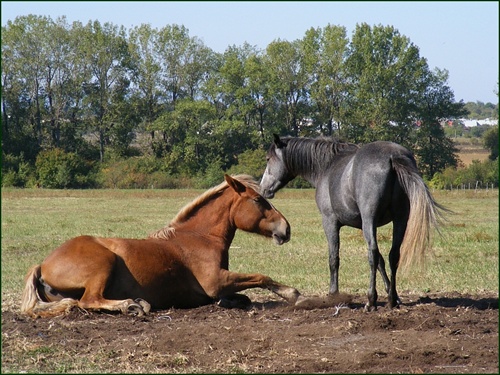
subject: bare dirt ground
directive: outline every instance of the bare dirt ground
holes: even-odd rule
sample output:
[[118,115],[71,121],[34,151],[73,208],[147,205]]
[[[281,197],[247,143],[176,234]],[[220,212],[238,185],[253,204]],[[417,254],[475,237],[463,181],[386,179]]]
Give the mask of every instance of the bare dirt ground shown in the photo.
[[22,316],[12,307],[2,311],[2,372],[33,372],[168,373],[442,373],[499,373],[498,332],[498,295],[466,295],[454,294],[402,295],[403,305],[398,309],[390,310],[384,306],[384,296],[379,297],[380,305],[376,312],[363,312],[364,296],[355,296],[350,304],[327,308],[303,309],[293,308],[267,294],[249,295],[254,302],[248,309],[228,309],[213,305],[188,310],[174,309],[153,312],[143,317],[137,317],[73,310],[67,316],[48,319],[33,319]]

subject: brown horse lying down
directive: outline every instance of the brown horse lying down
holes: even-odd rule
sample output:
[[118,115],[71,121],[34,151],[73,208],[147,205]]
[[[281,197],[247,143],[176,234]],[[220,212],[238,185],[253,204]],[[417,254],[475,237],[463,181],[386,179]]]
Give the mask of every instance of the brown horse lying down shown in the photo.
[[69,240],[53,251],[42,263],[31,268],[26,277],[26,285],[23,293],[21,311],[35,318],[62,314],[74,306],[89,310],[106,310],[141,315],[153,309],[164,309],[172,307],[190,308],[212,303],[217,300],[249,288],[267,288],[292,304],[296,302],[300,294],[296,289],[277,283],[265,275],[237,273],[228,270],[228,251],[237,229],[259,234],[274,239],[278,246],[290,240],[290,227],[285,217],[257,192],[258,184],[248,176],[226,176],[223,183],[207,191],[181,210],[168,226],[152,234],[146,239],[103,238],[88,236],[80,236]]

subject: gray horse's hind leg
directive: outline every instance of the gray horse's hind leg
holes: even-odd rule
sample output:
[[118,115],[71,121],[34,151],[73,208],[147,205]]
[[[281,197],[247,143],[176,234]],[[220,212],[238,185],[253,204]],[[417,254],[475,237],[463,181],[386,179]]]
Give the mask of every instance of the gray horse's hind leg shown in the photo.
[[376,278],[377,270],[379,267],[379,261],[382,257],[379,251],[376,236],[377,231],[376,226],[373,222],[367,220],[366,222],[363,222],[363,228],[362,228],[365,239],[368,245],[368,259],[370,267],[370,283],[367,295],[369,300],[365,306],[365,310],[368,311],[377,310],[376,302],[377,303],[378,296],[376,288]]
[[407,225],[407,218],[402,219],[400,218],[395,218],[393,222],[393,237],[392,246],[389,255],[389,261],[391,272],[391,277],[390,288],[388,294],[388,302],[390,309],[398,306],[402,303],[397,293],[396,286],[396,276],[399,262],[400,258],[400,248],[403,241]]
[[379,252],[378,270],[383,280],[387,294],[389,294],[391,285],[387,274],[386,271],[385,265],[385,261],[383,257]]

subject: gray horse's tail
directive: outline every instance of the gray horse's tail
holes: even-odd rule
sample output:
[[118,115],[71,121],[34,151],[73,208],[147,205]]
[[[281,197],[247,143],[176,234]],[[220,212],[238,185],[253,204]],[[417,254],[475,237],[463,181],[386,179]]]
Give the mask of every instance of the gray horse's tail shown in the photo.
[[397,174],[399,182],[408,197],[410,206],[410,211],[404,238],[401,248],[399,265],[404,273],[411,265],[423,265],[426,252],[432,251],[432,233],[434,228],[439,234],[439,228],[444,220],[444,213],[452,212],[435,201],[420,174],[413,159],[402,156],[393,158],[392,163],[393,167]]
[[40,296],[38,291],[41,275],[41,265],[36,265],[31,267],[25,278],[25,287],[23,291],[21,303],[21,313],[35,318],[40,317],[45,317],[58,315],[69,311],[73,306],[77,305],[77,300],[66,298],[56,302],[44,302]]

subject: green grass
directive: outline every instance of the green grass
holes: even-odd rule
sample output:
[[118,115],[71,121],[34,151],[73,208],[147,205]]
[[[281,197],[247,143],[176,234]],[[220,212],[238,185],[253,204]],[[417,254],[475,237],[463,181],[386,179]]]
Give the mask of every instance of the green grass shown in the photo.
[[[2,232],[1,265],[2,306],[17,305],[22,291],[24,276],[31,265],[39,263],[55,248],[67,239],[82,234],[112,237],[144,238],[151,232],[164,226],[187,203],[194,199],[202,190],[72,190],[2,189]],[[483,191],[434,191],[435,199],[454,211],[442,233],[443,237],[436,236],[433,253],[424,269],[411,271],[406,275],[398,275],[398,288],[400,292],[418,293],[423,292],[455,292],[465,293],[498,292],[498,190]],[[268,275],[277,281],[296,287],[304,294],[327,294],[329,283],[327,244],[314,198],[314,191],[285,189],[272,202],[289,220],[292,230],[292,241],[282,246],[276,246],[271,240],[252,234],[237,232],[230,251],[230,269],[239,272],[258,272]],[[367,291],[369,274],[366,245],[360,230],[344,227],[341,231],[340,291],[348,293],[363,294]],[[379,228],[379,246],[386,259],[390,245],[392,225]],[[384,295],[381,280],[378,276],[379,294]]]

